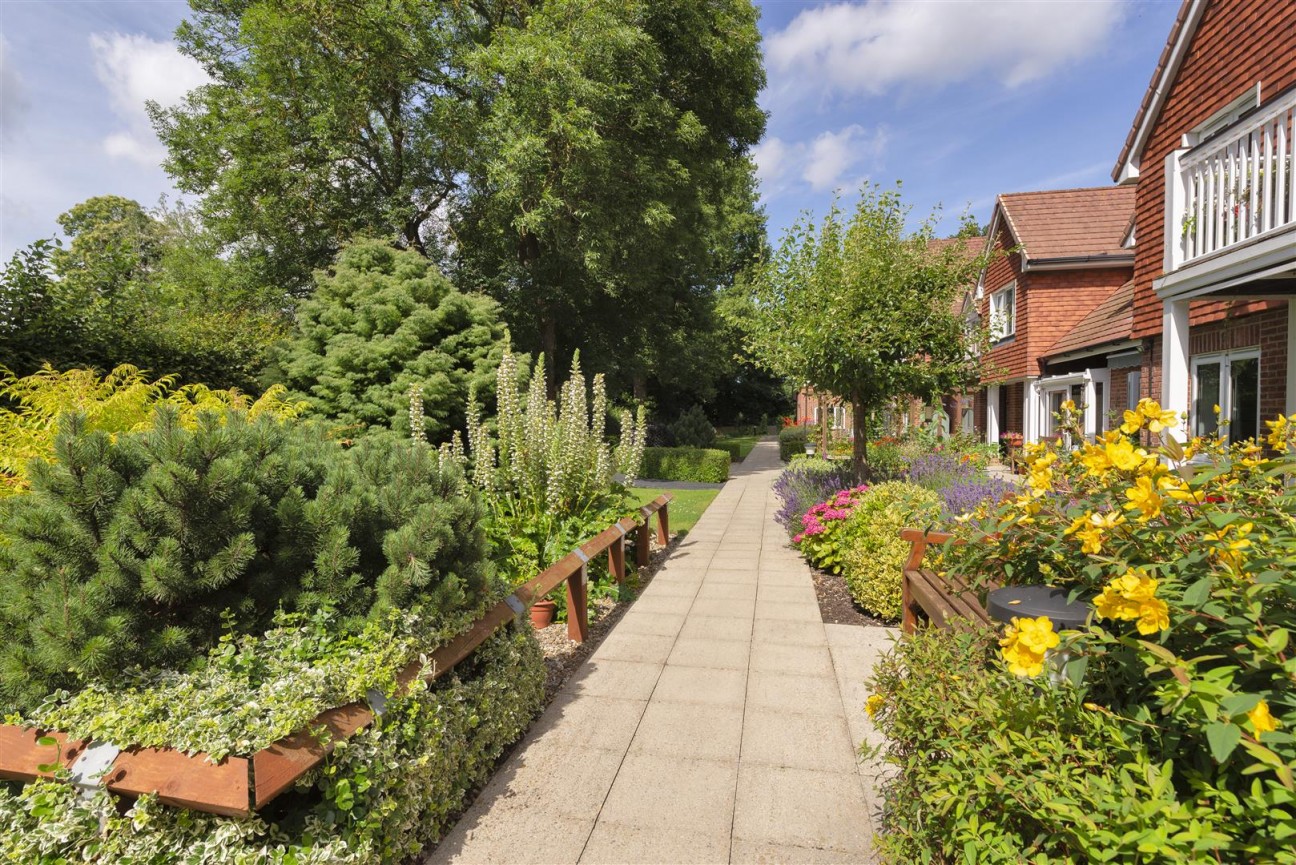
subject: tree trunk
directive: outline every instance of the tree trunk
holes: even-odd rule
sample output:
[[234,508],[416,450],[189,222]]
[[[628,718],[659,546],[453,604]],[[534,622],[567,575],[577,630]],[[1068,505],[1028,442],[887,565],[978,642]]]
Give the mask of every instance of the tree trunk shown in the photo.
[[549,399],[556,400],[558,395],[557,370],[557,332],[556,317],[550,309],[546,306],[541,315],[541,347],[545,360],[545,375],[547,395]]
[[634,399],[638,402],[646,402],[648,396],[646,374],[641,371],[634,373],[632,383]]
[[853,469],[857,480],[864,480],[867,464],[867,417],[866,410],[858,395],[852,395],[851,403],[852,409],[853,453]]
[[819,398],[820,440],[820,454],[822,458],[827,459],[829,455],[829,425],[828,408],[826,398],[820,394]]

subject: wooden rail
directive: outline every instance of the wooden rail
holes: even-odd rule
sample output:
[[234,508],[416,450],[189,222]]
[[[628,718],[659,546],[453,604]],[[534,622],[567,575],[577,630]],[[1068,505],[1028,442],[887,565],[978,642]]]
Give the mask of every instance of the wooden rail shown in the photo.
[[[940,628],[966,628],[970,624],[988,625],[991,621],[988,612],[982,604],[977,594],[961,576],[947,573],[939,574],[922,566],[927,547],[931,545],[942,545],[952,540],[956,543],[963,543],[946,533],[906,529],[901,531],[901,538],[911,543],[911,552],[903,568],[902,597],[902,631],[913,634],[922,613]],[[998,584],[990,583],[987,588],[995,588]]]
[[[121,751],[97,781],[113,793],[131,797],[153,792],[164,804],[228,816],[246,816],[273,800],[324,759],[336,743],[371,725],[381,707],[355,702],[321,712],[308,726],[249,756],[229,756],[213,762],[206,753],[189,754],[170,748],[128,748]],[[651,519],[656,514],[658,542],[665,547],[669,537],[668,494],[664,494],[638,510],[638,518],[624,518],[587,541],[522,586],[490,610],[469,629],[432,653],[426,665],[416,660],[400,671],[397,678],[398,693],[404,694],[418,681],[432,681],[446,674],[497,631],[565,581],[568,605],[568,631],[570,639],[582,641],[588,636],[587,581],[590,560],[607,551],[609,573],[619,584],[625,577],[626,537],[635,532],[637,565],[648,564]],[[58,764],[71,770],[92,743],[59,733],[9,725],[0,725],[0,779],[28,782],[52,775],[40,769]],[[53,745],[39,743],[44,736],[54,740]]]

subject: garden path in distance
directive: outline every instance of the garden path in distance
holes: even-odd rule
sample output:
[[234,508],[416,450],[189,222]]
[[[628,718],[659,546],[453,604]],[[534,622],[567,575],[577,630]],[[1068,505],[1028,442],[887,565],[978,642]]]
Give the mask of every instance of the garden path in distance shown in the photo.
[[779,504],[770,487],[782,469],[775,441],[761,441],[620,622],[542,715],[464,816],[426,860],[431,863],[800,863],[873,861],[872,840],[880,799],[875,794],[876,768],[858,763],[855,746],[876,736],[863,711],[866,675],[891,643],[891,629],[823,624],[809,570],[772,517]]

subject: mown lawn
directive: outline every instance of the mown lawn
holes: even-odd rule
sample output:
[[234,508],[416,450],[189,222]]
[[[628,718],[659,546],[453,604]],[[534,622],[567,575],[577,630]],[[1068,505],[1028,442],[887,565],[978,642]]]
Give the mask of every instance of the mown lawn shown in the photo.
[[748,436],[718,437],[717,443],[730,443],[737,444],[739,448],[739,458],[737,462],[744,460],[754,447],[760,437],[753,435]]
[[639,506],[646,504],[663,493],[669,493],[674,497],[669,506],[669,523],[672,531],[685,535],[694,525],[719,492],[718,489],[689,490],[652,488],[632,488],[629,492]]

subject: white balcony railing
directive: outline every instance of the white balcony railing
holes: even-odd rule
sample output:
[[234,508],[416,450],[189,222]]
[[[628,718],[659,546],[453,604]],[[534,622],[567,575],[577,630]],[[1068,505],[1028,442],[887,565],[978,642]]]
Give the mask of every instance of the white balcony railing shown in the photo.
[[1192,261],[1296,224],[1296,171],[1293,164],[1294,114],[1296,107],[1296,90],[1193,148],[1174,152],[1167,164],[1167,193],[1166,272],[1172,271]]

